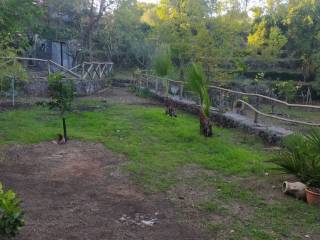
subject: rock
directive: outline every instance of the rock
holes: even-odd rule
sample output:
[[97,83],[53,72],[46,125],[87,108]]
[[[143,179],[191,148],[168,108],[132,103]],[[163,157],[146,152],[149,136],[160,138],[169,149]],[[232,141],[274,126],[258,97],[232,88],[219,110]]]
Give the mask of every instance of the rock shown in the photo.
[[141,223],[147,226],[152,226],[156,223],[156,219],[152,219],[150,220],[142,220]]

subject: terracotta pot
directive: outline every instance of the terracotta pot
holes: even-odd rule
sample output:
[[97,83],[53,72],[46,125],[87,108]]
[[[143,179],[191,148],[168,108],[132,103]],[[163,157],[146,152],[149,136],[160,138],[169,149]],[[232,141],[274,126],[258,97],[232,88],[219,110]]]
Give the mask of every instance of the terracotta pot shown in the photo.
[[320,207],[320,190],[319,192],[315,192],[314,190],[310,188],[306,188],[306,192],[307,202],[311,205],[315,205],[319,207]]

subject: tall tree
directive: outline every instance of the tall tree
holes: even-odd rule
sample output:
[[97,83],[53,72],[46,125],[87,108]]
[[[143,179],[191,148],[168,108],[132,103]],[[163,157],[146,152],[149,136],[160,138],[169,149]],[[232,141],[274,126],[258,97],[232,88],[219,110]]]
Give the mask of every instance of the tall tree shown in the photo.
[[293,42],[291,51],[295,51],[297,57],[300,57],[303,61],[303,69],[304,77],[306,81],[311,81],[315,79],[318,70],[320,65],[319,63],[320,41],[320,2],[315,0],[302,0],[293,5],[290,1],[292,7],[289,8],[289,13],[287,18],[287,22],[289,31],[289,39]]

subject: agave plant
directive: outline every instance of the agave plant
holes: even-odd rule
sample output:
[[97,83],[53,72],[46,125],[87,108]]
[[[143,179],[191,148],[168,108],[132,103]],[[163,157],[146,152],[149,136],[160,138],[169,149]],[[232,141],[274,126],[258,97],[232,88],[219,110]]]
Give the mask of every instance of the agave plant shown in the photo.
[[188,87],[195,93],[199,96],[200,100],[200,109],[199,113],[200,129],[200,133],[207,137],[211,137],[212,135],[212,123],[210,119],[210,99],[208,91],[208,82],[206,79],[202,66],[199,64],[192,64],[190,68],[188,70],[188,78],[187,76],[188,83]]
[[296,134],[290,136],[285,139],[284,144],[284,149],[279,153],[281,154],[277,156],[271,161],[278,165],[280,169],[289,174],[293,174],[297,177],[303,182],[312,187],[320,188],[320,130],[312,130],[311,133],[305,136],[304,135]]

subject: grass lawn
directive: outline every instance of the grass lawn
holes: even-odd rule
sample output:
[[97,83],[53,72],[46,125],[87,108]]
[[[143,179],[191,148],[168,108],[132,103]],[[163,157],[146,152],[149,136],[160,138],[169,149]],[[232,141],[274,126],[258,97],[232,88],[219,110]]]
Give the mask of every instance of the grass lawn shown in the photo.
[[[116,104],[110,106],[95,100],[80,100],[77,105],[99,106],[95,111],[78,110],[68,115],[67,120],[70,138],[79,140],[101,142],[109,149],[127,156],[129,163],[126,167],[132,177],[147,194],[165,192],[174,198],[175,192],[175,187],[190,187],[200,192],[205,192],[205,198],[200,197],[193,206],[186,205],[201,215],[201,224],[218,239],[304,239],[305,235],[309,235],[314,239],[320,239],[320,211],[307,205],[300,201],[285,197],[276,198],[271,201],[266,197],[267,193],[260,195],[259,186],[247,184],[247,181],[257,181],[269,184],[271,192],[272,181],[265,177],[265,173],[270,171],[270,165],[265,162],[270,156],[270,152],[265,150],[258,138],[241,133],[240,131],[214,128],[215,136],[208,140],[199,135],[198,119],[194,116],[184,113],[180,113],[178,118],[171,119],[164,115],[162,108],[133,105]],[[27,144],[37,143],[54,139],[57,133],[61,132],[61,121],[55,113],[40,107],[28,109],[9,111],[0,113],[1,130],[0,135],[0,145],[23,143]],[[178,171],[188,166],[197,166],[208,174],[197,173],[186,176],[180,176]],[[186,213],[185,209],[180,209],[182,222]],[[213,216],[219,217],[218,221],[212,220]],[[240,209],[240,212],[233,209]]]

